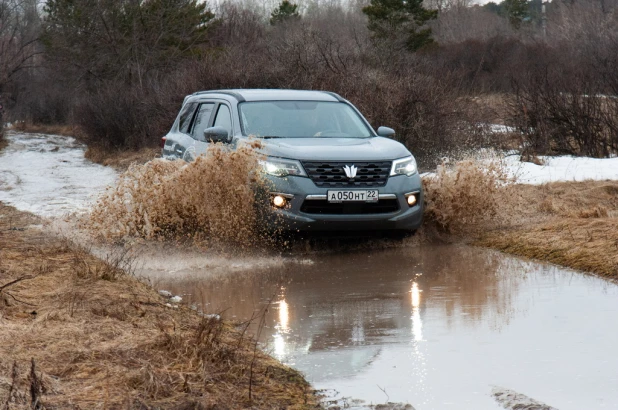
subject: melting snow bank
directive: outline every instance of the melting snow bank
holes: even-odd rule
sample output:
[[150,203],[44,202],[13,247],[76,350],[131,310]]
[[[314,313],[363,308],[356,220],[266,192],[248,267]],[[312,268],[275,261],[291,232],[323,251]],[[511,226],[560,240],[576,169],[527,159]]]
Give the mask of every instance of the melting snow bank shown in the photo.
[[[494,164],[498,163],[505,172],[506,176],[513,179],[518,183],[523,184],[539,185],[554,182],[579,182],[589,180],[618,180],[618,157],[608,158],[599,158],[564,156],[542,156],[536,157],[540,164],[522,161],[519,153],[513,153],[509,152],[505,155],[489,150],[480,150],[470,154],[470,160],[483,164]],[[431,178],[435,176],[436,172],[427,172],[420,175],[425,178]],[[445,157],[444,165],[449,166],[455,164]]]
[[39,134],[24,134],[8,132],[7,137],[9,144],[0,154],[0,201],[13,206],[18,209],[46,217],[55,217],[86,210],[92,201],[108,186],[115,182],[117,174],[113,169],[93,163],[84,157],[86,147],[71,137]]
[[507,389],[499,387],[495,387],[492,391],[492,394],[498,403],[502,405],[505,409],[520,410],[557,410],[556,408],[537,401],[517,392]]
[[509,155],[504,160],[504,164],[509,175],[515,177],[518,183],[538,185],[551,182],[597,180],[618,180],[618,158],[605,158],[601,159],[585,157],[560,156],[556,157],[538,157],[542,165],[538,165],[530,162],[522,162],[519,155]]

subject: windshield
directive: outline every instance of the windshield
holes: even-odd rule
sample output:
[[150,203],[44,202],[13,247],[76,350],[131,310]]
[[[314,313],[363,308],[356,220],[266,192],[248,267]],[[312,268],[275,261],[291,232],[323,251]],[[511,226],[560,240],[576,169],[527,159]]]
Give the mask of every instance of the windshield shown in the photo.
[[246,102],[239,104],[240,115],[242,120],[243,134],[268,138],[283,137],[321,137],[366,138],[372,136],[372,132],[353,108],[346,103],[336,102],[306,101],[262,101],[258,102]]

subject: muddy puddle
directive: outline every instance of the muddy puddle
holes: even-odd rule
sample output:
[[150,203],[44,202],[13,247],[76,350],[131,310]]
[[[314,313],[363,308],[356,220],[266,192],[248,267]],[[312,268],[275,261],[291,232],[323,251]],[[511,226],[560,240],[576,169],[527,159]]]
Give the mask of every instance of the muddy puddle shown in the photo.
[[302,371],[317,389],[335,389],[337,398],[350,397],[370,403],[398,402],[411,404],[417,409],[501,409],[490,393],[495,386],[503,386],[562,409],[618,408],[618,357],[615,353],[618,337],[615,319],[618,314],[618,287],[603,280],[552,266],[529,262],[476,248],[447,245],[423,245],[414,248],[340,254],[313,254],[301,263],[283,264],[214,276],[208,271],[184,271],[181,276],[156,274],[153,280],[156,287],[183,296],[184,302],[206,313],[242,322],[253,320],[249,330],[258,334],[266,349],[282,361]]

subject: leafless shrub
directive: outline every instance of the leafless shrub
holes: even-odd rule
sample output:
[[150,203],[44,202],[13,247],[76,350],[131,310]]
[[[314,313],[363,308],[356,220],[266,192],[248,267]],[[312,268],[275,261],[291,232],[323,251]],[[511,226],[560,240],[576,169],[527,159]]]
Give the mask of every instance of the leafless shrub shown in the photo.
[[3,0],[0,4],[0,85],[1,91],[15,79],[22,72],[36,66],[36,58],[42,52],[38,42],[40,19],[38,12],[38,2],[30,0]]
[[618,73],[615,68],[618,63],[618,4],[615,0],[594,2],[576,1],[552,2],[548,12],[548,35],[544,44],[528,47],[532,52],[520,62],[519,69],[512,73],[514,96],[511,102],[512,119],[524,137],[524,148],[531,153],[551,153],[605,157],[618,152]]
[[[157,118],[162,113],[156,97],[139,88],[116,84],[108,84],[84,98],[76,104],[75,115],[77,125],[81,127],[87,136],[87,143],[110,150],[125,148],[142,148],[161,138],[164,128],[157,128],[158,123]],[[167,125],[171,126],[174,120],[174,116],[169,116],[166,120]]]
[[17,80],[20,84],[19,92],[15,92],[13,97],[15,100],[7,118],[10,121],[19,121],[41,125],[66,125],[72,121],[72,113],[75,91],[67,88],[62,82],[58,81],[57,75],[49,70],[37,70],[36,74],[29,73],[22,75]]
[[[115,281],[122,277],[129,275],[133,276],[135,271],[135,263],[136,257],[132,252],[130,248],[119,248],[110,252],[101,259],[94,258],[89,250],[75,244],[71,249],[73,257],[73,268],[78,278],[87,279],[98,279],[110,281]],[[69,303],[74,304],[75,300]]]
[[432,23],[432,27],[435,34],[436,40],[439,44],[456,44],[469,41],[471,40],[485,42],[497,37],[510,37],[514,35],[514,30],[508,23],[505,18],[480,7],[472,7],[468,4],[464,4],[466,5],[450,7],[443,12],[439,14],[438,19]]
[[520,70],[535,60],[537,54],[531,55],[537,46],[534,44],[524,43],[518,37],[500,35],[485,39],[469,39],[447,44],[434,51],[428,63],[436,73],[450,72],[452,76],[457,78],[456,86],[473,95],[480,93],[495,92],[511,92],[511,81],[512,73]]
[[560,154],[581,155],[597,157],[607,157],[618,152],[618,96],[601,94],[602,87],[596,79],[588,77],[585,73],[565,73],[564,66],[557,66],[552,64],[532,70],[517,80],[514,97],[511,103],[512,120],[522,133],[525,150],[530,153],[543,154]]

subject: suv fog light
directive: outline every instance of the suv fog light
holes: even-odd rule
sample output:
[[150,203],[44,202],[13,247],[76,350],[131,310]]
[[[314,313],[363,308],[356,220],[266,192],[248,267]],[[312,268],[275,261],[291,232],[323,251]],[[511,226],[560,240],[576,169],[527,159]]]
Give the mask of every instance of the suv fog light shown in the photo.
[[407,202],[409,206],[413,206],[416,205],[417,201],[416,195],[412,194],[407,197]]
[[287,201],[286,200],[283,196],[279,195],[277,195],[273,197],[272,202],[275,207],[282,208],[285,206]]

